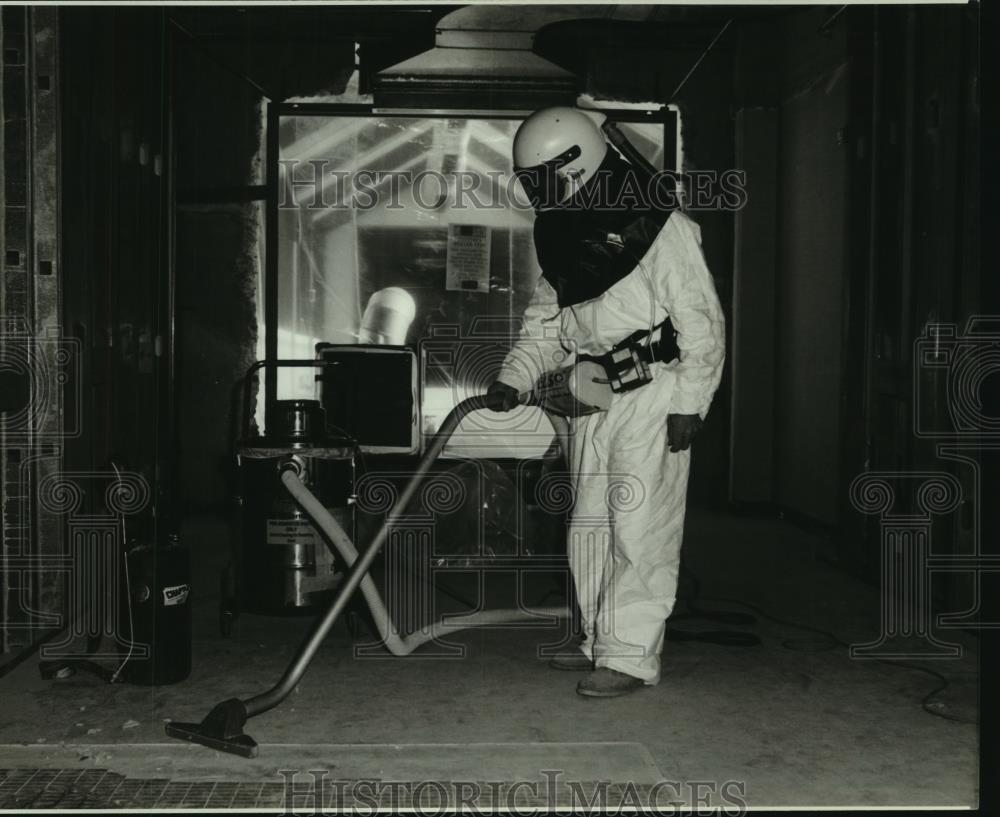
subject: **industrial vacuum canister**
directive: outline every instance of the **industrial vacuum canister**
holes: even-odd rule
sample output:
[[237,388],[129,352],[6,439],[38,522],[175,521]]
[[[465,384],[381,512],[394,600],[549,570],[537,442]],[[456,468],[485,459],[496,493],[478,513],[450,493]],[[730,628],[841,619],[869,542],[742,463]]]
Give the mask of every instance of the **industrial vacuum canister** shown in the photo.
[[187,678],[191,670],[192,626],[191,603],[190,564],[188,550],[180,545],[177,535],[171,535],[164,546],[157,547],[147,544],[131,548],[126,554],[127,573],[125,577],[128,602],[120,612],[123,633],[131,636],[123,672],[124,679],[130,683],[147,686],[177,683]]

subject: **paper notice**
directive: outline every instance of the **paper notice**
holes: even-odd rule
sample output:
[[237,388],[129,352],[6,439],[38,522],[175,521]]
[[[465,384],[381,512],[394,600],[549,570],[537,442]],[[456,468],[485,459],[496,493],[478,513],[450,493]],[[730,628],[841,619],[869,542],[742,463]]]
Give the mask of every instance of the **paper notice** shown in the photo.
[[446,289],[485,292],[489,291],[491,230],[489,226],[475,225],[453,225],[448,226],[448,236],[446,270]]

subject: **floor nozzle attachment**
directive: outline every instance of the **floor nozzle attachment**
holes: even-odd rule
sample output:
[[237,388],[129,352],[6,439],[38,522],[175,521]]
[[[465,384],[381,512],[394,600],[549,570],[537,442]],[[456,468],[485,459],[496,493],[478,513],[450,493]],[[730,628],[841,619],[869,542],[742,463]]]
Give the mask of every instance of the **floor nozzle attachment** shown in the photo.
[[248,715],[244,702],[236,697],[217,704],[200,723],[171,722],[166,724],[165,729],[167,736],[181,739],[200,744],[214,749],[249,758],[257,757],[258,744],[243,731]]
[[247,719],[269,711],[288,697],[298,684],[329,631],[367,575],[372,562],[379,553],[389,534],[391,518],[404,509],[417,491],[419,482],[429,471],[433,462],[440,454],[463,418],[470,412],[488,408],[485,395],[467,398],[454,407],[441,423],[437,433],[430,441],[415,471],[397,499],[393,509],[365,551],[358,557],[325,613],[315,623],[308,637],[293,657],[279,682],[267,691],[246,700],[235,698],[218,703],[200,723],[166,723],[167,736],[203,745],[210,748],[249,758],[257,757],[258,744],[243,731]]

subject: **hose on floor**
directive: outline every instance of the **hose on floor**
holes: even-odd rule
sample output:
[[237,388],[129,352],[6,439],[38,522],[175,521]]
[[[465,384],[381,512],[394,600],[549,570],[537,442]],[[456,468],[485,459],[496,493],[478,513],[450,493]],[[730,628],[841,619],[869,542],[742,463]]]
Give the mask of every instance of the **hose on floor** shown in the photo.
[[[487,610],[464,615],[450,616],[406,637],[400,635],[370,574],[366,573],[360,584],[360,589],[373,617],[384,645],[395,656],[406,656],[422,645],[446,634],[469,628],[543,619],[547,617],[568,618],[571,612],[565,607],[554,607],[535,610],[513,609]],[[358,552],[345,530],[306,486],[294,470],[288,469],[281,474],[281,480],[289,492],[329,539],[349,567],[353,566],[358,558]]]

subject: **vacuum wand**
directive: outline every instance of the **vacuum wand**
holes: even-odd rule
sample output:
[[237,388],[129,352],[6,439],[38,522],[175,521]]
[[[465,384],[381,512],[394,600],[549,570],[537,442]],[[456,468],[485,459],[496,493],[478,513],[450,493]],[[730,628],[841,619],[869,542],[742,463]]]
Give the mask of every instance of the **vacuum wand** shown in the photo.
[[263,713],[280,703],[295,687],[335,622],[349,602],[385,543],[394,515],[398,512],[404,510],[418,489],[419,481],[427,472],[450,438],[464,416],[487,405],[484,397],[473,397],[459,403],[445,419],[420,462],[414,474],[401,493],[394,509],[388,516],[369,546],[352,567],[335,600],[315,627],[302,648],[279,682],[271,690],[247,700],[246,707],[248,718]]
[[[247,719],[265,712],[280,704],[296,687],[329,632],[360,585],[375,613],[372,595],[380,603],[368,572],[388,537],[393,520],[403,512],[418,489],[421,478],[425,476],[465,416],[474,411],[494,407],[485,395],[463,400],[447,415],[394,506],[367,549],[360,555],[351,547],[348,537],[299,479],[294,459],[283,466],[282,482],[330,537],[343,556],[355,557],[348,574],[331,605],[316,624],[277,684],[265,692],[245,700],[234,698],[218,703],[200,723],[169,722],[166,726],[166,735],[247,757],[256,757],[257,743],[243,731]],[[568,612],[561,608],[529,614],[524,611],[506,611],[502,616],[479,613],[464,617],[468,626],[514,619],[535,618],[549,614],[564,617]],[[398,645],[398,637],[386,628],[382,635],[392,652],[403,655],[429,638],[422,638]]]

